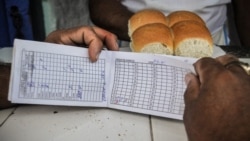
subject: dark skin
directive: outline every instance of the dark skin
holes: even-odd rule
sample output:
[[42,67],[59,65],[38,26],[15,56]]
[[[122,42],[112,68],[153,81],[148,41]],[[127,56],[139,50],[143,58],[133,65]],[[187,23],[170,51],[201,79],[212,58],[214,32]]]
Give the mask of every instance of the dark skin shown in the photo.
[[197,75],[192,74],[188,74],[186,77],[187,88],[184,97],[185,101],[184,124],[188,135],[189,141],[249,141],[250,139],[250,77],[242,68],[237,65],[231,65],[226,68],[224,65],[232,61],[236,61],[238,59],[232,56],[226,55],[216,59],[208,58],[204,58],[197,61],[194,65]]
[[[124,40],[129,41],[130,39],[127,33],[128,33],[128,21],[130,17],[134,14],[121,4],[120,0],[90,0],[89,2],[90,16],[92,20],[96,25],[105,29],[117,35],[120,40]],[[248,46],[250,49],[250,40],[248,39],[250,36],[250,23],[249,25],[250,17],[250,7],[249,9],[250,1],[248,0],[232,0],[232,4],[234,8],[234,12],[236,24],[236,28],[239,34],[239,36],[242,46]]]
[[89,5],[90,15],[93,22],[100,27],[105,29],[113,33],[118,36],[119,39],[129,41],[130,39],[128,35],[128,27],[127,29],[128,23],[128,19],[135,13],[130,12],[127,8],[122,5],[119,0],[90,0],[89,3]]

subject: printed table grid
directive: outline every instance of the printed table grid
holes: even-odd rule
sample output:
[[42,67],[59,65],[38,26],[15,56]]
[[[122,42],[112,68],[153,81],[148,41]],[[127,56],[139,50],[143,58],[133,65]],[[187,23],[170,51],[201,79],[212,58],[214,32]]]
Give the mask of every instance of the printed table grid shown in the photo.
[[115,64],[115,73],[113,89],[111,97],[111,103],[114,104],[137,108],[162,112],[165,112],[177,114],[183,114],[184,105],[183,94],[185,90],[184,78],[185,74],[190,71],[183,68],[166,65],[162,64],[148,63],[144,63],[121,59],[116,59]]
[[105,60],[100,59],[95,63],[90,63],[88,57],[82,57],[40,52],[35,52],[23,50],[22,53],[21,80],[20,78],[21,83],[19,95],[20,98],[39,99],[56,100],[77,101],[100,102],[104,100],[105,96],[103,92],[104,87],[105,83]]
[[131,98],[130,94],[132,93],[133,83],[134,83],[133,80],[135,76],[133,71],[135,70],[135,66],[134,63],[128,62],[120,62],[116,61],[115,63],[117,63],[114,65],[122,69],[124,71],[115,71],[115,76],[125,76],[121,79],[118,79],[120,78],[114,80],[114,84],[113,91],[117,92],[116,93],[116,97],[113,97],[112,100],[113,103],[122,103],[122,105],[130,106],[126,104],[132,103],[130,101]]

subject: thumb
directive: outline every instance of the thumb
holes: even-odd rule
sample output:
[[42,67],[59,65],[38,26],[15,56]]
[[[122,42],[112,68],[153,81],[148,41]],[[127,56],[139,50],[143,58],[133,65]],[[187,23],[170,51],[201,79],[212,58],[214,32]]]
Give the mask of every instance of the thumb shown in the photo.
[[184,94],[184,97],[185,105],[189,104],[191,102],[197,98],[199,94],[200,83],[198,79],[194,74],[190,73],[188,73],[187,75],[186,73],[185,80],[187,86],[186,90]]

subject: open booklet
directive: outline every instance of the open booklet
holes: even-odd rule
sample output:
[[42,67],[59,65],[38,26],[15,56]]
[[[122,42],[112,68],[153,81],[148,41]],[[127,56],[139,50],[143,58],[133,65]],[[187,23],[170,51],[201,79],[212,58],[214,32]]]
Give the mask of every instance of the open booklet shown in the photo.
[[40,42],[20,40],[16,39],[14,43],[11,77],[9,92],[9,100],[13,103],[56,105],[99,107],[105,107],[134,112],[183,120],[184,104],[183,95],[186,88],[184,77],[186,73],[193,71],[193,64],[197,59],[162,55],[111,51],[103,50],[99,56],[98,61],[94,63],[89,60],[88,55],[88,50],[83,48]]

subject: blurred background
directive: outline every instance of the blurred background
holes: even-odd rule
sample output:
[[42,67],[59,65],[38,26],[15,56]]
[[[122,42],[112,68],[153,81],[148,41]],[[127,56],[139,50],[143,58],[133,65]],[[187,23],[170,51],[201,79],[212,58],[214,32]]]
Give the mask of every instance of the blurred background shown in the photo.
[[7,47],[12,47],[14,38],[26,39],[30,40],[43,41],[48,34],[54,30],[59,29],[67,28],[75,26],[83,25],[87,25],[91,24],[89,17],[88,6],[88,0],[27,0],[0,0],[0,48]]

